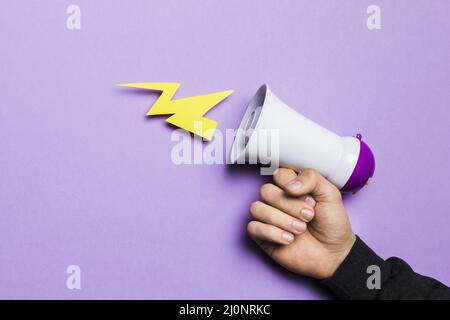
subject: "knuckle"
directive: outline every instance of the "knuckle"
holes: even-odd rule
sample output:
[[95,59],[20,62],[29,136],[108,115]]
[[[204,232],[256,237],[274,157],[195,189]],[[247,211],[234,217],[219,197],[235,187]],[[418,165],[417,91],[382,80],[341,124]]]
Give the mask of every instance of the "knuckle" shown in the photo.
[[260,195],[263,200],[269,199],[273,197],[274,193],[274,185],[270,183],[265,183],[267,184],[262,185],[260,189]]
[[316,170],[312,168],[307,168],[303,170],[302,171],[302,175],[303,175],[309,178],[315,178],[318,174]]
[[256,222],[254,221],[252,221],[247,224],[247,232],[252,235],[256,233]]
[[252,216],[254,216],[258,213],[261,207],[262,203],[261,201],[255,201],[251,203],[250,208],[250,214],[251,212]]
[[292,169],[284,168],[280,168],[277,173],[277,177],[281,179],[285,179],[288,178],[293,175],[296,175],[294,171]]

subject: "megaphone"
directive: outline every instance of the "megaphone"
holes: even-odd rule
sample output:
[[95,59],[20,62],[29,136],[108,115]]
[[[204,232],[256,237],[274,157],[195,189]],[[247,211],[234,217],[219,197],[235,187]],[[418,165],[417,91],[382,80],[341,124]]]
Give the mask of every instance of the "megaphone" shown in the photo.
[[[229,155],[229,162],[233,164],[247,162],[249,158],[255,158],[260,162],[276,161],[281,166],[291,168],[298,171],[307,168],[312,168],[316,170],[344,192],[356,192],[371,181],[375,168],[375,160],[372,152],[359,133],[354,137],[342,137],[312,121],[290,107],[270,91],[269,87],[265,84],[260,87],[250,102],[242,119]],[[269,139],[268,132],[277,132],[277,144],[273,144],[274,138]],[[277,145],[278,150],[274,150],[273,145]]]

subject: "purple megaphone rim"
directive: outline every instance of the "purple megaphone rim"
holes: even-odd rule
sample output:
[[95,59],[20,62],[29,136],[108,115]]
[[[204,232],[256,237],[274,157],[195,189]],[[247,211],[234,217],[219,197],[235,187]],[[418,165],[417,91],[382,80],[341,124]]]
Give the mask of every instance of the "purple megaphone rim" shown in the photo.
[[360,134],[357,134],[356,137],[360,142],[360,150],[358,158],[357,163],[349,179],[346,184],[342,187],[341,191],[346,192],[354,192],[362,188],[373,175],[375,170],[375,159],[373,154],[371,150],[365,142],[360,138],[362,138]]

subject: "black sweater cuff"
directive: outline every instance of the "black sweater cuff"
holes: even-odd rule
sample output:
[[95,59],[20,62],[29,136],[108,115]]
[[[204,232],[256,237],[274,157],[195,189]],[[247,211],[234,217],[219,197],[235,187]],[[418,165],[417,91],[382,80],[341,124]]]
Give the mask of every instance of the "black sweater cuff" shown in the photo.
[[385,261],[381,258],[372,250],[357,236],[354,244],[348,255],[335,272],[333,276],[322,281],[322,284],[329,288],[338,298],[345,299],[365,299],[370,300],[374,299],[380,290],[375,288],[370,289],[367,282],[369,278],[373,273],[373,270],[367,268],[374,265],[380,269],[380,283],[383,283],[389,275],[390,264]]

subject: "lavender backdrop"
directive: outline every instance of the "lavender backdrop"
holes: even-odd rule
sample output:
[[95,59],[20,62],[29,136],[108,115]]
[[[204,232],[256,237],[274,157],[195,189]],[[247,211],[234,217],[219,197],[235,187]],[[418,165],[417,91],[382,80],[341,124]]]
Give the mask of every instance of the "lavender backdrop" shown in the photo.
[[[266,81],[281,98],[309,117],[344,136],[361,132],[376,154],[377,169],[373,185],[345,199],[354,230],[383,257],[397,255],[407,260],[416,270],[450,284],[450,201],[449,140],[450,30],[449,1],[358,1],[247,1],[237,0],[217,1],[183,0],[173,1],[74,1],[82,9],[82,30],[66,30],[66,9],[70,1],[1,1],[0,8],[0,298],[252,298],[287,299],[331,298],[310,280],[283,272],[258,252],[244,234],[249,202],[257,198],[259,185],[267,180],[252,169],[230,169],[223,165],[175,166],[170,159],[172,128],[166,125],[163,118],[146,119],[145,114],[157,96],[113,87],[117,83],[147,81],[177,81],[183,83],[177,97],[233,89],[237,92],[207,115],[220,122],[219,128],[236,128],[248,101],[259,85]],[[381,7],[383,29],[371,31],[366,28],[366,8],[373,3]],[[82,290],[66,289],[66,267],[74,263],[82,268]]]

